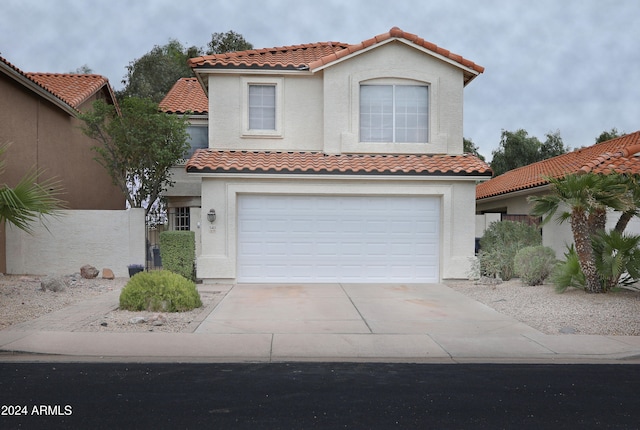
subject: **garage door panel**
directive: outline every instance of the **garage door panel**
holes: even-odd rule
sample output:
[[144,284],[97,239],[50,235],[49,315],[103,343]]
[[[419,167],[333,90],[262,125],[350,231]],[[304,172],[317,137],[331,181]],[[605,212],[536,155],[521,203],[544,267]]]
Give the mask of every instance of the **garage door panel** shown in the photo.
[[438,198],[291,196],[238,196],[238,282],[285,282],[289,281],[320,282],[394,282],[438,282],[439,202]]

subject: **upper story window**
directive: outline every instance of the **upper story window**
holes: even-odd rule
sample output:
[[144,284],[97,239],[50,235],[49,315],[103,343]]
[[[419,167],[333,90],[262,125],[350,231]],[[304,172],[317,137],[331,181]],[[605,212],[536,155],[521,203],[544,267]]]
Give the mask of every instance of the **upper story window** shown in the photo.
[[192,156],[197,149],[204,149],[208,148],[208,126],[204,125],[189,125],[187,128],[187,132],[189,136],[188,141],[190,145],[190,149],[184,158],[188,159]]
[[270,130],[274,131],[276,128],[275,118],[276,114],[276,108],[275,85],[260,85],[250,84],[248,89],[249,93],[248,95],[249,101],[248,105],[249,111],[249,130]]
[[242,78],[243,88],[243,99],[245,100],[243,116],[243,126],[242,135],[245,137],[282,137],[282,102],[283,82],[282,78],[274,78],[252,77],[252,78]]
[[422,85],[360,85],[360,142],[377,142],[428,143],[428,86]]

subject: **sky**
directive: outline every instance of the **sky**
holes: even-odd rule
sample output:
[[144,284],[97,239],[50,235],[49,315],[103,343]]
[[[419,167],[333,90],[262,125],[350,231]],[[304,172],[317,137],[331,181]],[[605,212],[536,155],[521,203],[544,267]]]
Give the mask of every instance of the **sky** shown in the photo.
[[0,55],[24,72],[72,72],[85,65],[95,73],[106,76],[115,89],[121,89],[127,65],[153,48],[175,38],[184,45],[206,47],[213,33],[238,32],[257,49],[326,41],[357,43],[388,31],[395,26],[460,55],[484,67],[485,71],[466,87],[464,93],[464,136],[474,142],[488,161],[499,146],[502,130],[513,131],[523,129],[543,142],[547,133],[559,131],[565,145],[573,149],[593,144],[601,132],[614,128],[625,133],[640,131],[640,0],[630,0],[265,0],[2,0],[0,11]]

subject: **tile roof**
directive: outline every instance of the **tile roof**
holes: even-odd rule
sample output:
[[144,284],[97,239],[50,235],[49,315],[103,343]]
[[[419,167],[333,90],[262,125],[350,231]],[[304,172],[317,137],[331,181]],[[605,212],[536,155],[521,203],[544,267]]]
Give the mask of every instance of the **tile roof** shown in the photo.
[[196,114],[208,114],[208,99],[202,87],[196,78],[180,78],[174,85],[164,98],[159,104],[160,109],[169,113],[183,114],[189,112]]
[[77,110],[78,110],[81,104],[103,87],[108,84],[108,79],[100,75],[90,74],[70,74],[48,73],[25,73],[26,76]]
[[279,152],[257,151],[239,151],[202,149],[197,151],[187,163],[186,170],[190,173],[259,173],[292,174],[334,174],[357,175],[377,174],[388,175],[414,175],[491,176],[490,166],[471,154],[457,155],[382,155],[326,154],[319,152]]
[[555,157],[512,170],[476,186],[476,199],[482,199],[545,185],[549,182],[544,177],[560,178],[567,174],[582,172],[609,173],[613,170],[619,172],[635,174],[640,174],[640,159],[633,155],[640,152],[640,131],[583,148]]
[[338,42],[324,42],[244,51],[210,55],[189,59],[189,66],[196,68],[254,68],[304,70],[316,70],[348,56],[364,50],[378,44],[397,39],[403,39],[454,62],[474,72],[465,72],[465,85],[469,82],[478,74],[483,73],[484,68],[473,62],[425,40],[414,34],[403,31],[394,26],[389,32],[381,34],[356,44],[349,44]]
[[98,75],[66,74],[42,73],[30,73],[24,72],[12,64],[4,58],[0,56],[0,71],[4,71],[7,75],[12,77],[23,85],[38,93],[48,99],[73,115],[78,112],[79,107],[86,99],[94,94],[105,86],[111,98],[117,109],[119,109],[112,89],[105,77]]

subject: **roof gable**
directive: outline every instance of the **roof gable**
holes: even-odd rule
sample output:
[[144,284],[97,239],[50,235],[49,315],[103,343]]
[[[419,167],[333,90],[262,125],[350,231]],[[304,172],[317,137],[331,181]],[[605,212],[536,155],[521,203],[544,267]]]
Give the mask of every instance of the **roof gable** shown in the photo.
[[117,105],[115,96],[106,78],[99,75],[67,74],[43,73],[32,73],[24,72],[0,56],[0,70],[20,84],[53,103],[74,116],[79,110],[80,105],[86,100],[105,86],[110,96],[112,102]]
[[465,85],[485,70],[475,63],[423,39],[414,34],[403,31],[395,26],[389,32],[381,34],[356,44],[348,44],[337,42],[325,42],[236,52],[204,56],[190,59],[188,64],[195,69],[257,69],[318,71],[335,63],[392,41],[397,40],[411,45],[452,64],[464,70],[464,81]]
[[184,114],[189,112],[193,114],[208,114],[208,98],[202,87],[196,78],[181,78],[175,84],[159,104],[160,109],[169,113]]
[[105,77],[94,74],[70,74],[48,73],[31,73],[29,72],[25,75],[36,82],[56,96],[67,103],[78,111],[82,103],[88,99],[106,85],[108,85],[108,81]]
[[529,189],[548,184],[547,177],[560,178],[568,174],[587,172],[606,174],[612,171],[631,174],[640,174],[640,159],[634,155],[640,151],[640,131],[603,142],[509,171],[477,186],[476,191],[476,199],[480,199],[507,194],[513,192]]

